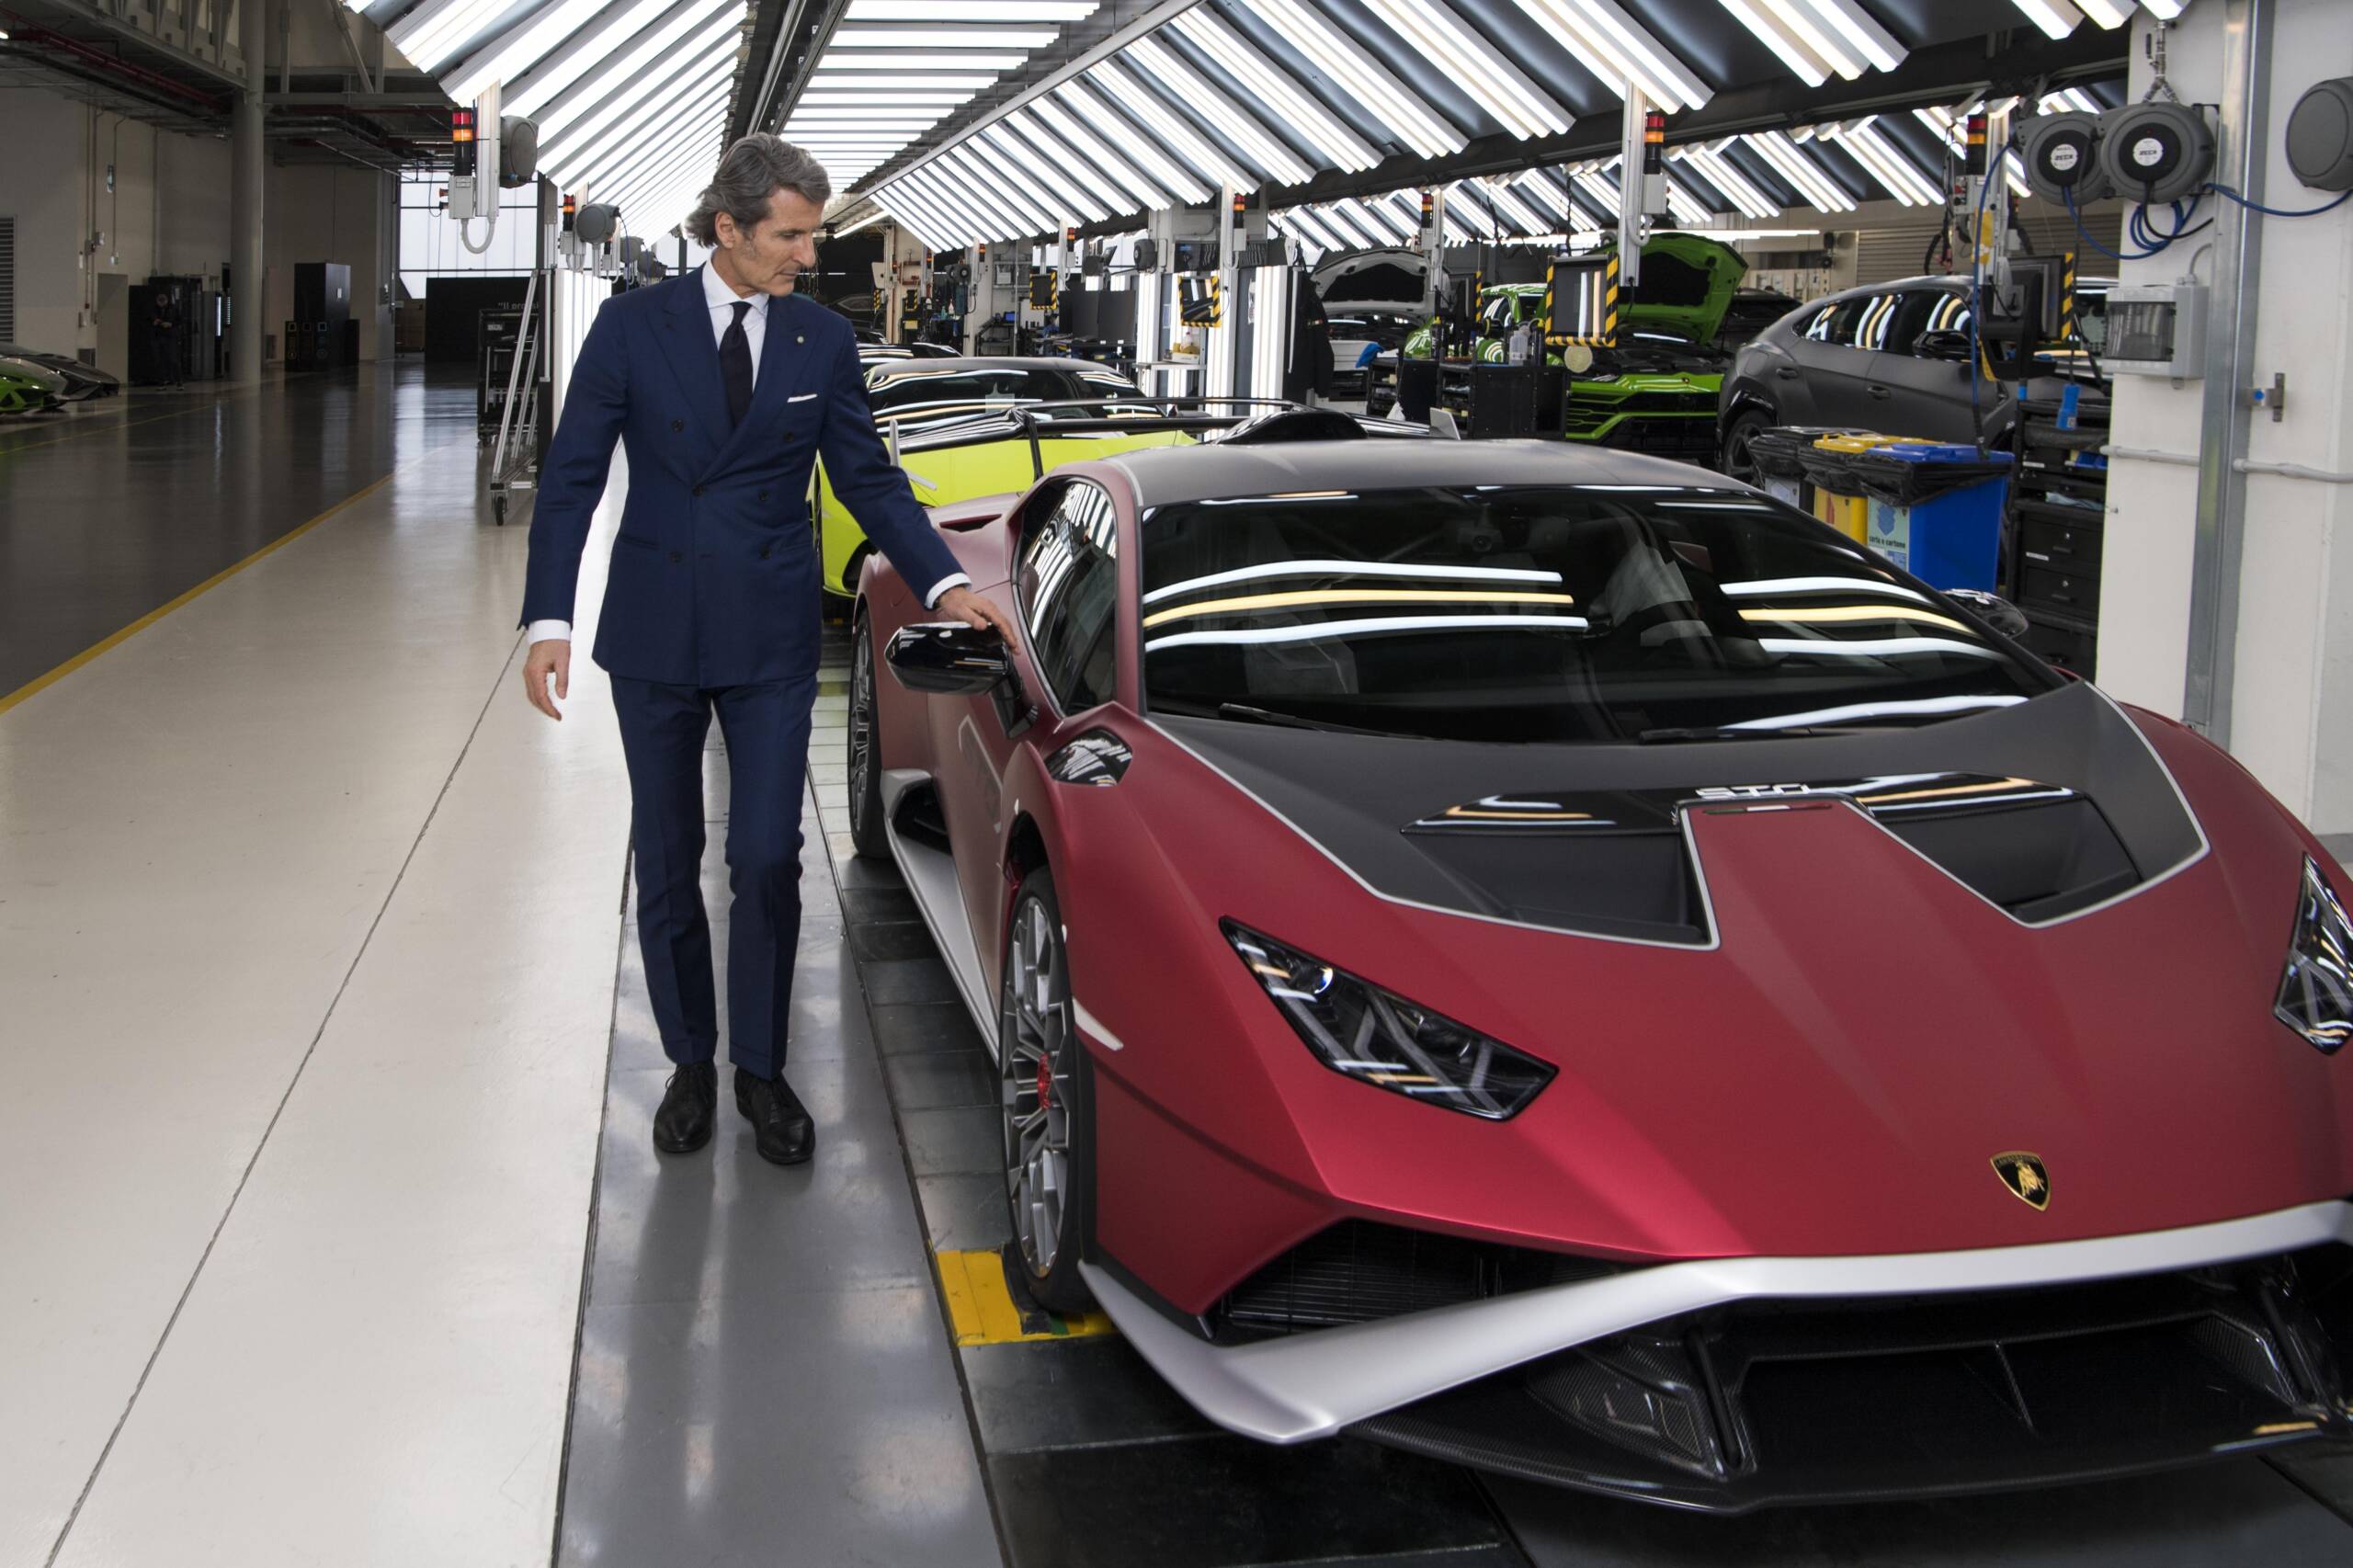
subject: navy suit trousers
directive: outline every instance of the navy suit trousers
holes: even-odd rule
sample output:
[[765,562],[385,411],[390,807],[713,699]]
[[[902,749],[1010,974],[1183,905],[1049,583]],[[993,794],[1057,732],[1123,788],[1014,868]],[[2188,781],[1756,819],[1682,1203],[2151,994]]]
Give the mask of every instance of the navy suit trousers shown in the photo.
[[680,1064],[713,1060],[719,1037],[710,927],[699,881],[705,836],[704,768],[710,721],[715,712],[725,742],[730,784],[725,855],[731,887],[727,964],[731,1062],[760,1077],[773,1076],[784,1067],[801,906],[799,883],[806,767],[816,676],[790,680],[708,689],[613,676],[610,683],[633,797],[632,833],[641,943],[653,1011],[666,1055]]

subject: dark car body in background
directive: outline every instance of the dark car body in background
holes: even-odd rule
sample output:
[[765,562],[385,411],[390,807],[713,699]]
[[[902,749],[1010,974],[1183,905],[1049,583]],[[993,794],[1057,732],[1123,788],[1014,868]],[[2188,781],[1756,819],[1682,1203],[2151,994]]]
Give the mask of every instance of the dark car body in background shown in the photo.
[[[1971,375],[1969,280],[1961,277],[1920,277],[1853,289],[1796,309],[1767,327],[1737,353],[1722,385],[1719,406],[1719,440],[1725,472],[1751,478],[1745,442],[1759,429],[1778,425],[1848,426],[1935,441],[2006,443],[2018,417],[2014,385]],[[2058,396],[2064,379],[2056,373],[2026,382],[2029,397]]]

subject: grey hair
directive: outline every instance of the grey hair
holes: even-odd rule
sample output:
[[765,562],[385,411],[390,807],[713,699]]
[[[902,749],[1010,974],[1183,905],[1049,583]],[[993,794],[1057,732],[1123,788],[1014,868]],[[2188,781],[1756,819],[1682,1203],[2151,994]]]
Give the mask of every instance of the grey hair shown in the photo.
[[703,189],[685,225],[690,236],[707,248],[718,244],[715,218],[722,210],[746,233],[769,215],[769,201],[777,188],[787,189],[821,208],[831,199],[832,186],[824,168],[811,153],[771,132],[754,132],[738,139],[725,151],[711,183]]

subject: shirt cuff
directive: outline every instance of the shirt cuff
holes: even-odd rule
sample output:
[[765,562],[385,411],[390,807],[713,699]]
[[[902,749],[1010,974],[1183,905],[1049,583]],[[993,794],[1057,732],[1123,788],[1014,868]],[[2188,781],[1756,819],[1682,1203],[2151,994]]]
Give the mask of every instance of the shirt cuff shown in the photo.
[[923,599],[924,607],[927,609],[936,608],[939,599],[951,588],[971,585],[972,580],[967,574],[957,573],[943,578],[932,587]]
[[571,623],[563,619],[542,619],[529,623],[525,631],[526,645],[547,640],[570,641],[572,634]]

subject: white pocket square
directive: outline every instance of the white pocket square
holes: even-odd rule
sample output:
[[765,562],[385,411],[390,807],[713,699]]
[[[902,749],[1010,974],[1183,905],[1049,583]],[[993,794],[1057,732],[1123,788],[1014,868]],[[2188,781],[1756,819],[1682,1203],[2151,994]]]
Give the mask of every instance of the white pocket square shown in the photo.
[[795,403],[809,401],[819,395],[815,392],[790,395],[787,400],[788,403]]

